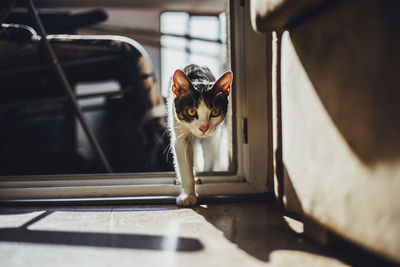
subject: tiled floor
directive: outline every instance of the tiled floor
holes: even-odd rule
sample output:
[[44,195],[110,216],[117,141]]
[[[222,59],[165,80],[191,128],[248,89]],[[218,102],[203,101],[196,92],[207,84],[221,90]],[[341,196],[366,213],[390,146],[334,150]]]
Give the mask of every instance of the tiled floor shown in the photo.
[[178,209],[172,205],[91,207],[15,208],[0,208],[0,266],[76,266],[223,266],[320,266],[373,265],[383,263],[376,259],[372,261],[365,259],[363,254],[323,248],[305,238],[302,234],[302,223],[282,215],[272,202],[258,202],[254,203],[241,203],[201,205],[192,209]]

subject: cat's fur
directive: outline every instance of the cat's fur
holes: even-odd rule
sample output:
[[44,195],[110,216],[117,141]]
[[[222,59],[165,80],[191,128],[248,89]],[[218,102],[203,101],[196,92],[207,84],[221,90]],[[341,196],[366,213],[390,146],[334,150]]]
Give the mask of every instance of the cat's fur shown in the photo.
[[196,204],[197,198],[194,179],[196,166],[196,171],[215,171],[226,167],[228,161],[227,156],[220,155],[221,151],[221,144],[227,144],[226,131],[222,126],[228,110],[228,99],[232,78],[232,72],[229,71],[222,75],[217,81],[207,67],[201,67],[192,64],[185,67],[182,72],[180,69],[175,71],[172,81],[172,93],[169,98],[169,126],[171,134],[171,146],[174,158],[175,169],[177,176],[181,183],[181,193],[177,198],[177,206],[191,206]]

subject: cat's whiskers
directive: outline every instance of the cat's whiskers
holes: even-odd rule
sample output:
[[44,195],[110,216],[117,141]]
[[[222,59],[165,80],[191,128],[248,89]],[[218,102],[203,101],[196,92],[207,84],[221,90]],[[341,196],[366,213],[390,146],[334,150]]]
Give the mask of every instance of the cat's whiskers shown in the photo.
[[[166,155],[166,159],[168,162],[169,158],[169,155],[173,149],[172,144],[170,144],[163,150],[163,154]],[[172,134],[174,133],[170,130],[172,129],[168,129],[163,132],[162,137],[166,134]],[[177,129],[183,129],[184,127],[180,125],[176,125],[174,127],[175,131]],[[180,140],[180,139],[185,133],[180,134],[182,135],[176,136],[176,140]],[[178,141],[177,148],[179,147],[181,142]]]
[[[170,133],[168,134],[172,134],[172,130],[170,129],[166,129],[161,136],[163,137],[164,135]],[[185,127],[180,125],[176,125],[178,126],[174,126],[174,130],[178,130],[185,129]],[[183,134],[185,134],[184,132]]]
[[171,133],[170,129],[166,129],[162,134],[161,137],[164,137],[166,135],[164,134]]
[[185,136],[187,133],[183,132],[185,133],[183,133],[176,137],[178,140]]
[[166,156],[166,160],[168,163],[169,159],[169,154],[171,153],[172,149],[172,145],[170,144],[164,149],[163,154],[167,155]]
[[182,129],[186,129],[187,128],[183,125],[175,125],[173,128],[176,130]]
[[187,131],[184,131],[184,132],[177,136],[176,135],[176,139],[179,139],[177,140],[181,139],[185,139],[187,138],[185,137],[190,135],[191,137],[191,133]]

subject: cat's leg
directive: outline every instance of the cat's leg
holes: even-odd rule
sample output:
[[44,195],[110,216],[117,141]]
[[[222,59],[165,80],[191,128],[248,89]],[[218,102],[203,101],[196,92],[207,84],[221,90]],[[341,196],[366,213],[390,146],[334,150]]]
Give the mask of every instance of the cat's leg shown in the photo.
[[197,196],[195,190],[194,174],[193,159],[193,152],[192,147],[189,142],[185,139],[174,143],[175,157],[175,168],[177,176],[181,183],[181,194],[177,197],[176,201],[178,206],[184,207],[188,207],[196,205],[197,200]]

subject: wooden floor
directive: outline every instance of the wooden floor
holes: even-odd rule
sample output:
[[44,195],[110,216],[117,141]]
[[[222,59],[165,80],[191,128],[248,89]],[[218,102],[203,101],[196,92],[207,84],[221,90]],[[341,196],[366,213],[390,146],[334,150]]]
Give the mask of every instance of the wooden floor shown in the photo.
[[283,214],[273,201],[261,202],[212,204],[200,205],[192,209],[178,209],[173,205],[154,205],[75,207],[0,208],[0,266],[143,266],[349,266],[389,266],[389,263],[344,242],[338,242],[332,247],[323,247],[306,238],[303,233],[303,224]]

